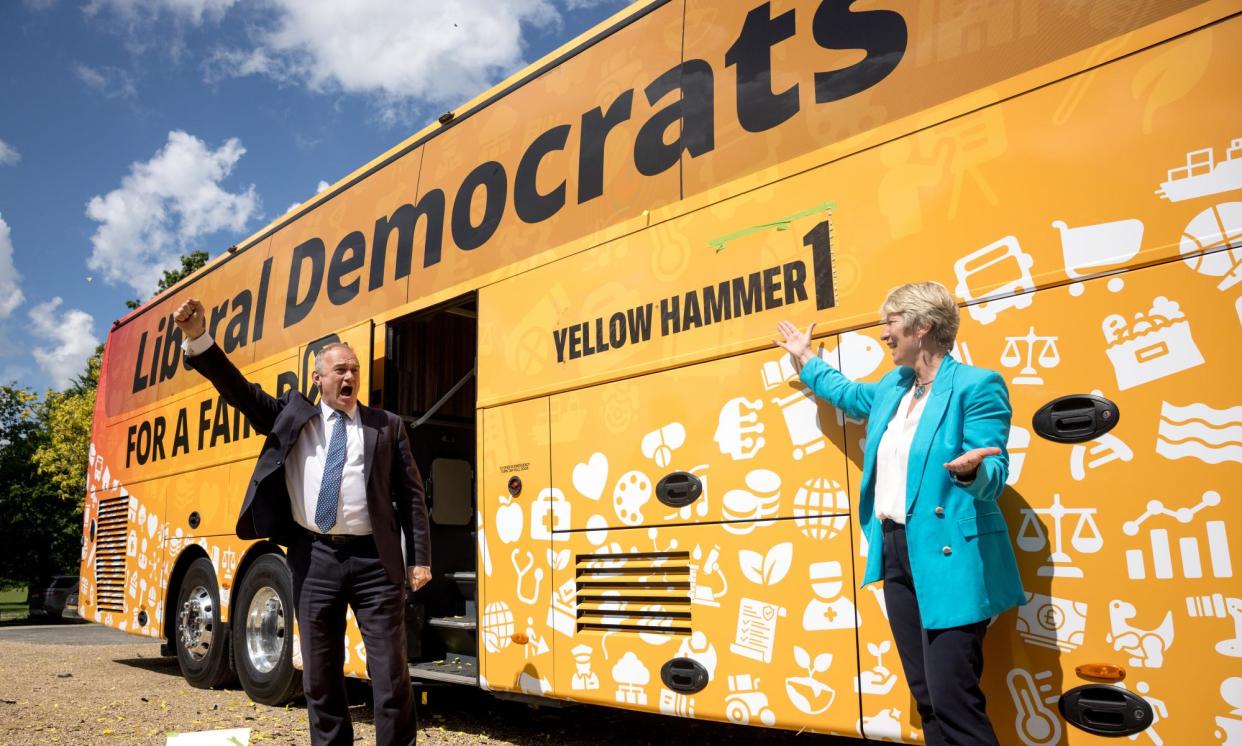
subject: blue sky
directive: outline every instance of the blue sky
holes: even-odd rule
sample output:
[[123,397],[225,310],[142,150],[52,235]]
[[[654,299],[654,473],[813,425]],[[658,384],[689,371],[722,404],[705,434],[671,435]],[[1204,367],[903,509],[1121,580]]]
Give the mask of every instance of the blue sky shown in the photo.
[[7,0],[0,2],[0,383],[16,382],[34,389],[63,388],[77,375],[113,320],[127,313],[125,299],[150,297],[161,271],[187,252],[201,248],[213,256],[405,138],[428,121],[616,12],[626,0]]

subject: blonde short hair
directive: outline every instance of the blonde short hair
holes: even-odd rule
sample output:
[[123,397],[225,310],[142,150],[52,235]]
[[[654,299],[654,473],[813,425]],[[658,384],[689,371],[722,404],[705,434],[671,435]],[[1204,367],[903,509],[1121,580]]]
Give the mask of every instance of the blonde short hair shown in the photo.
[[891,290],[880,308],[881,317],[885,319],[894,314],[901,316],[903,328],[909,332],[923,325],[930,327],[929,337],[946,353],[953,348],[960,323],[959,311],[954,299],[946,287],[936,281],[906,284]]

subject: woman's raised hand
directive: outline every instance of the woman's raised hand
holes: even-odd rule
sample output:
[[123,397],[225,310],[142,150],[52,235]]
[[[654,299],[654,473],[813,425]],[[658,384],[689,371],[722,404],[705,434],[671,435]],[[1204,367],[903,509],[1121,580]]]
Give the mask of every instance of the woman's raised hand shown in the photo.
[[804,332],[788,321],[780,321],[778,325],[778,332],[782,335],[783,339],[774,340],[775,344],[791,354],[799,366],[803,365],[812,357],[811,340],[815,322],[812,322]]
[[967,482],[973,480],[979,466],[985,457],[1001,454],[1001,449],[996,447],[985,447],[973,449],[962,454],[949,462],[942,464],[945,468],[961,481]]

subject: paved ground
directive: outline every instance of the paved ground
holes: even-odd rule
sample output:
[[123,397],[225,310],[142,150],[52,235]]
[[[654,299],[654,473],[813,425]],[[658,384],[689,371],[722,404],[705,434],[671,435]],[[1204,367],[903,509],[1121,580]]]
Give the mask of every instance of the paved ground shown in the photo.
[[[92,624],[26,625],[0,628],[0,746],[42,746],[46,744],[145,744],[164,746],[169,732],[250,727],[252,744],[309,744],[304,703],[276,708],[253,705],[240,689],[198,690],[185,684],[175,659],[159,656],[159,643]],[[430,688],[420,707],[419,744],[492,744],[606,746],[629,744],[808,744],[812,746],[859,746],[862,742],[696,721],[596,707],[536,708],[463,687]],[[356,743],[373,745],[375,733],[365,685],[353,686]]]

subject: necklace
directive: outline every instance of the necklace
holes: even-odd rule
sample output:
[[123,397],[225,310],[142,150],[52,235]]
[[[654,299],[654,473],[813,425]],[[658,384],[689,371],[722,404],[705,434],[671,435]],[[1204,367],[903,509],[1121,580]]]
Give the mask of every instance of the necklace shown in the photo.
[[920,382],[916,380],[913,393],[913,398],[916,402],[922,398],[925,394],[928,386],[933,382],[935,377],[934,376],[926,382]]

